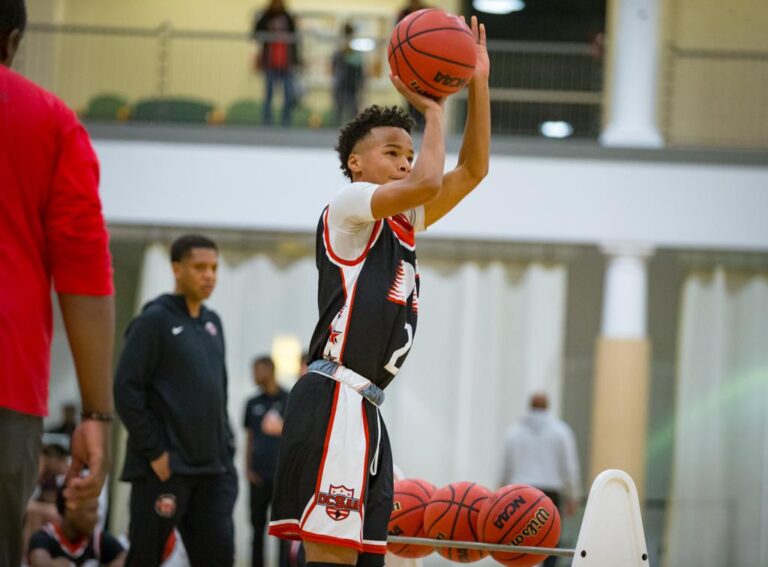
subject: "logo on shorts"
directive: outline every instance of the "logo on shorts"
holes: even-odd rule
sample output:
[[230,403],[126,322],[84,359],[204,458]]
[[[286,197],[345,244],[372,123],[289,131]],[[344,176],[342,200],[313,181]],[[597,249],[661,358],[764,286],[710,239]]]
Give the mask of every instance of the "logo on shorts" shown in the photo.
[[354,497],[354,489],[349,489],[344,486],[338,486],[330,485],[328,492],[319,492],[317,500],[317,504],[326,507],[326,511],[329,517],[337,522],[346,519],[349,515],[351,511],[360,511],[360,500]]
[[171,518],[175,514],[177,506],[176,503],[176,497],[172,494],[162,494],[156,499],[154,507],[156,513],[160,516],[166,518]]

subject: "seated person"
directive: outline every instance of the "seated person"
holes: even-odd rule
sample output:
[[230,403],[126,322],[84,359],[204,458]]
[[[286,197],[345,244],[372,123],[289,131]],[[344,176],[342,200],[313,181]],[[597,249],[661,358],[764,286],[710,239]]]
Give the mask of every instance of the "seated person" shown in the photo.
[[75,509],[66,508],[63,494],[59,492],[56,504],[62,518],[61,522],[49,522],[31,536],[29,545],[28,562],[30,567],[58,567],[104,565],[111,567],[123,567],[126,555],[125,550],[115,537],[97,527],[99,519],[98,507],[100,502],[96,499],[83,503]]
[[23,535],[24,549],[28,549],[29,536],[42,528],[45,523],[60,521],[60,517],[56,507],[57,492],[62,487],[69,465],[69,454],[65,447],[57,443],[46,442],[46,436],[44,436],[44,443],[40,457],[38,481],[33,494],[27,505],[25,517]]

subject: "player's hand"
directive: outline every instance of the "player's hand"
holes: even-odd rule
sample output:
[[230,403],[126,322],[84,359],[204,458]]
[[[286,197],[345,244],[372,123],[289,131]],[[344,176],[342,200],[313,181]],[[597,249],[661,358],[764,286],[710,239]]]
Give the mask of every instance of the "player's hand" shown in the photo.
[[[109,422],[87,419],[79,424],[74,431],[71,440],[71,448],[72,460],[65,481],[64,495],[68,507],[75,508],[78,502],[99,497],[111,464],[110,441],[111,434]],[[85,476],[81,476],[86,468],[88,472]]]
[[[476,79],[484,81],[488,81],[490,70],[490,63],[486,43],[487,43],[485,25],[479,22],[476,16],[472,16],[470,22],[470,29],[475,40],[477,57],[476,64],[472,80]],[[461,20],[464,20],[463,15]]]
[[170,466],[169,455],[167,451],[150,463],[153,470],[157,477],[163,482],[167,481],[171,477],[172,473]]
[[435,111],[439,112],[441,116],[444,108],[445,97],[435,99],[428,96],[417,93],[406,86],[398,76],[390,75],[390,78],[395,87],[408,101],[411,105],[417,109],[420,113],[425,114],[430,111]]
[[270,436],[277,437],[281,436],[284,422],[279,412],[271,408],[262,418],[261,429],[264,434]]

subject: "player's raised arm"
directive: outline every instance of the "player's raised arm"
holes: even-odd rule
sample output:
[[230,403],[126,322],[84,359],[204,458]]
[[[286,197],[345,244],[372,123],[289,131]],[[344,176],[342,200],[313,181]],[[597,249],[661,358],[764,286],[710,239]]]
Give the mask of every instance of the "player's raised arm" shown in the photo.
[[450,211],[479,184],[488,173],[490,144],[490,101],[488,81],[490,66],[486,45],[485,25],[479,24],[475,15],[471,19],[471,29],[477,45],[477,61],[473,77],[469,85],[468,108],[463,140],[456,168],[443,176],[441,189],[435,197],[425,205],[425,225],[430,226]]
[[391,179],[387,180],[377,188],[371,199],[371,212],[373,217],[377,219],[385,218],[423,205],[435,197],[440,191],[445,163],[444,122],[444,99],[437,100],[418,94],[406,87],[399,77],[392,77],[392,82],[398,90],[426,119],[422,144],[418,158],[411,168],[413,157],[413,149],[409,139],[401,141],[392,140],[392,144],[383,145],[382,150],[389,159],[396,160]]

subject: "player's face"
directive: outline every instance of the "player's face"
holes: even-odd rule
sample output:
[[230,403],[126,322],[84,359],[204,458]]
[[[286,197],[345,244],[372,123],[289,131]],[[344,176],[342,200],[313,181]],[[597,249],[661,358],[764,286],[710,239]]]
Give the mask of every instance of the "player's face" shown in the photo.
[[80,534],[87,535],[91,534],[95,528],[99,520],[98,507],[98,500],[94,499],[80,503],[76,508],[66,510],[66,521],[70,523]]
[[372,129],[369,134],[357,143],[348,161],[348,165],[353,174],[353,181],[364,181],[379,184],[383,184],[396,180],[403,179],[408,176],[412,168],[414,157],[413,143],[410,135],[403,128],[391,127],[378,127]]
[[197,301],[202,301],[208,298],[214,290],[217,280],[218,252],[209,248],[192,248],[188,254],[179,262],[173,262],[173,269],[177,288],[184,296]]

